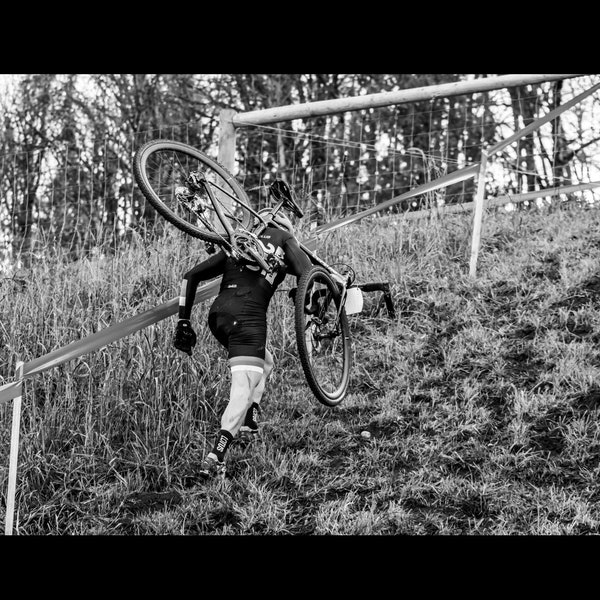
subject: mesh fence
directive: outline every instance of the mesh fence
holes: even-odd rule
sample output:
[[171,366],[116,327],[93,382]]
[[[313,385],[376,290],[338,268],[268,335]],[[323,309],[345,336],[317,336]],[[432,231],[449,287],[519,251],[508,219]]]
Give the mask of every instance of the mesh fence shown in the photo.
[[[242,183],[255,207],[261,208],[268,203],[268,183],[281,177],[293,186],[310,227],[378,205],[418,186],[481,160],[481,150],[526,125],[525,111],[515,111],[515,98],[507,89],[459,98],[439,98],[426,102],[291,121],[275,127],[245,127],[237,130],[235,175]],[[158,216],[139,191],[133,176],[133,157],[137,148],[150,139],[163,138],[186,142],[216,158],[218,150],[213,138],[198,126],[188,122],[116,139],[93,140],[84,147],[68,145],[35,148],[0,156],[0,262],[5,265],[34,260],[57,247],[74,259],[101,248],[117,248],[132,237],[161,236],[169,225]],[[593,95],[584,103],[503,151],[490,166],[487,184],[488,196],[512,194],[594,180],[598,171],[598,105]],[[458,204],[473,200],[475,182],[471,179],[399,203],[388,210],[398,212]],[[521,106],[527,106],[530,120],[548,110],[538,94],[518,97]],[[597,191],[590,190],[569,194],[568,201],[595,202]]]

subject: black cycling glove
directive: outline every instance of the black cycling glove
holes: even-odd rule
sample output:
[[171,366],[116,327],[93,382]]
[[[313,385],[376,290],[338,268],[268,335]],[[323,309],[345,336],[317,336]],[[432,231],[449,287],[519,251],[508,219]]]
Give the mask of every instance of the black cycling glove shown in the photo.
[[175,331],[173,342],[175,348],[184,352],[191,356],[192,352],[192,348],[196,345],[197,338],[189,320],[185,319],[180,319],[177,324]]

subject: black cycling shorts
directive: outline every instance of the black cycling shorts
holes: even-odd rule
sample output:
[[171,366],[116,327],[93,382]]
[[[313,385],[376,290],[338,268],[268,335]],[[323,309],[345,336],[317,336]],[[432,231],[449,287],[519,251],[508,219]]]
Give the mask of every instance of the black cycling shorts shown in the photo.
[[208,325],[213,335],[227,350],[231,366],[238,368],[248,367],[252,370],[261,370],[264,363],[267,334],[266,306],[254,299],[253,288],[244,286],[223,291],[217,296],[210,309],[208,317]]

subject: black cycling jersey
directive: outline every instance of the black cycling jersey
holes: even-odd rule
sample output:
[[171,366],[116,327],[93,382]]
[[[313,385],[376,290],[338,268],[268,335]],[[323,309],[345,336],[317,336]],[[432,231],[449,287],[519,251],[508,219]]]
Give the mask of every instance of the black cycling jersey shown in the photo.
[[199,264],[183,276],[187,281],[184,302],[179,309],[179,319],[190,319],[193,302],[199,283],[222,275],[220,290],[209,311],[208,321],[211,331],[218,341],[228,349],[229,358],[244,356],[264,359],[267,332],[266,323],[267,308],[274,292],[288,273],[298,277],[312,264],[307,255],[303,252],[294,236],[288,232],[268,226],[258,237],[266,252],[273,254],[283,260],[283,266],[269,275],[258,265],[241,263],[234,260],[221,251]]

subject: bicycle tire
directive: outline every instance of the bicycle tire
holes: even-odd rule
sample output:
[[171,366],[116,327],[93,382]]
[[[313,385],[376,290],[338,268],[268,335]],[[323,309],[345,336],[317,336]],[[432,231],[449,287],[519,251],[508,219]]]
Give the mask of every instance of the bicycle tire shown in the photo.
[[[215,211],[210,216],[214,223],[199,225],[198,218],[194,223],[189,210],[186,217],[184,207],[174,198],[177,183],[183,184],[185,175],[196,167],[211,176],[218,176],[223,187],[219,194],[225,195],[236,203],[236,210],[242,211],[238,219],[233,212],[230,219],[233,228],[239,227],[251,228],[254,216],[247,208],[251,203],[243,188],[225,167],[204,153],[187,144],[171,140],[157,139],[146,143],[137,150],[134,157],[134,177],[143,195],[161,216],[180,230],[194,237],[218,244],[229,238],[222,221],[226,217],[217,210],[211,200],[205,200],[202,210]],[[161,179],[161,174],[173,175],[173,181],[166,181]],[[154,161],[157,161],[156,174],[150,165]],[[159,159],[159,153],[163,153],[165,157],[164,165]],[[186,168],[181,160],[174,160],[180,156],[186,161]]]
[[[346,395],[350,380],[350,373],[353,360],[349,322],[344,308],[341,309],[338,328],[327,333],[326,325],[337,315],[341,298],[341,294],[338,285],[323,266],[316,265],[303,273],[298,282],[295,300],[295,331],[299,357],[308,385],[319,402],[330,407],[338,405]],[[306,309],[310,303],[317,314],[308,315]],[[315,291],[315,286],[321,286],[319,291]],[[324,321],[322,325],[317,324],[319,320]]]

